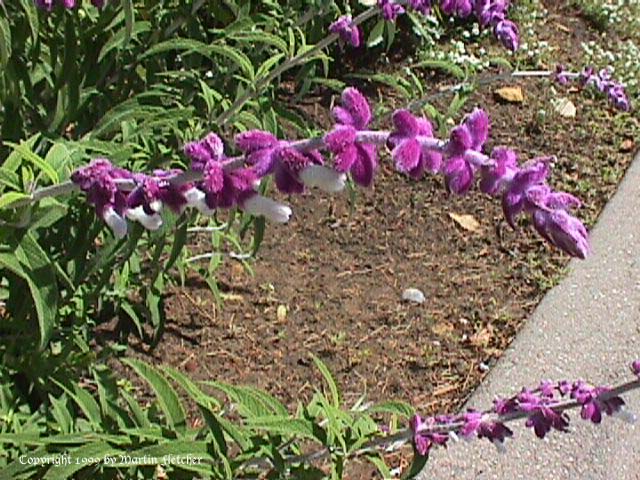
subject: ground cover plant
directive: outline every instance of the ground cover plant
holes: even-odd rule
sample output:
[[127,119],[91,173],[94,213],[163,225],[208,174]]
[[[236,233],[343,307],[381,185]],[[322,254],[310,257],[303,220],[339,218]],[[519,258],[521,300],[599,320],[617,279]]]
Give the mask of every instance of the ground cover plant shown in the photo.
[[[552,140],[522,147],[507,128],[524,128],[522,137],[557,136],[571,116],[561,107],[554,118],[541,108],[530,122],[514,127],[498,111],[471,108],[489,102],[482,85],[513,75],[478,76],[486,66],[542,68],[546,84],[524,87],[566,96],[615,123],[614,149],[632,150],[637,121],[631,108],[636,90],[625,91],[617,79],[629,77],[627,70],[600,70],[621,58],[585,70],[568,51],[545,60],[544,48],[529,56],[535,38],[511,20],[519,12],[503,2],[378,2],[217,2],[36,2],[22,0],[1,6],[2,181],[2,437],[4,474],[11,478],[93,476],[108,478],[194,477],[285,476],[309,478],[348,475],[347,459],[363,455],[387,477],[399,459],[381,454],[380,448],[410,442],[416,460],[408,475],[422,467],[433,444],[446,444],[450,432],[502,442],[511,434],[506,423],[524,417],[538,436],[568,427],[565,409],[580,407],[584,418],[598,424],[603,414],[621,413],[622,395],[637,386],[637,380],[613,389],[576,383],[541,384],[488,411],[424,419],[421,415],[462,400],[499,349],[487,339],[497,327],[516,328],[511,318],[499,325],[479,313],[460,319],[466,334],[460,353],[448,334],[458,331],[445,323],[428,322],[433,333],[439,328],[443,339],[398,343],[398,338],[418,335],[424,307],[378,307],[387,291],[347,305],[352,324],[324,323],[320,312],[336,312],[318,289],[297,308],[294,294],[283,304],[278,279],[248,291],[256,297],[248,307],[234,283],[260,267],[297,281],[296,264],[331,267],[301,283],[322,284],[348,277],[347,288],[365,289],[357,277],[377,271],[394,280],[397,266],[371,266],[371,251],[399,248],[409,264],[432,256],[397,234],[410,218],[450,204],[476,208],[473,215],[449,211],[451,221],[465,232],[478,231],[477,217],[500,226],[495,208],[503,209],[507,224],[532,225],[546,242],[579,258],[589,254],[586,228],[569,210],[580,203],[569,191],[585,199],[589,223],[625,167],[609,164],[610,179],[602,183],[603,170],[569,167],[573,159],[542,157],[558,152]],[[532,234],[499,227],[493,240],[458,238],[459,248],[485,248],[476,258],[495,254],[519,263],[540,262],[558,266]],[[377,385],[369,380],[341,392],[330,370],[349,377],[369,363],[379,371],[367,342],[399,353],[382,380],[430,369],[450,381],[436,380]],[[483,30],[491,54],[435,48],[438,39],[478,38]],[[203,317],[209,319],[212,343],[190,335]],[[346,188],[352,195],[334,200],[317,193],[296,196],[312,186],[332,193]],[[352,259],[341,272],[327,237]],[[317,371],[325,379],[326,395],[307,386]],[[448,74],[458,83],[432,96],[430,84],[450,82]],[[469,191],[478,178],[481,192],[499,198],[499,203]],[[361,321],[371,306],[381,325]],[[525,59],[504,54],[522,45]],[[471,348],[483,361],[464,362]],[[445,290],[441,305],[456,308]],[[526,5],[521,12],[540,12],[540,6]],[[267,227],[265,219],[290,224]],[[300,349],[286,347],[289,334]],[[537,285],[529,301],[546,288]],[[266,387],[275,395],[242,384]],[[383,345],[380,334],[396,344]]]

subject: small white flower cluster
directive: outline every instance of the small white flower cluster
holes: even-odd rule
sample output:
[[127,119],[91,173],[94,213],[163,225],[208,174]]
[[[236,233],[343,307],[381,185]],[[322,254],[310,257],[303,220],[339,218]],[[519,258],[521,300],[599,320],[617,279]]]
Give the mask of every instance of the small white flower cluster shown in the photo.
[[631,92],[637,92],[640,85],[639,77],[640,75],[640,47],[636,41],[630,39],[616,44],[613,42],[609,42],[606,49],[601,42],[590,41],[581,43],[581,47],[585,54],[589,64],[610,66],[612,70],[616,72],[616,76],[621,83]]

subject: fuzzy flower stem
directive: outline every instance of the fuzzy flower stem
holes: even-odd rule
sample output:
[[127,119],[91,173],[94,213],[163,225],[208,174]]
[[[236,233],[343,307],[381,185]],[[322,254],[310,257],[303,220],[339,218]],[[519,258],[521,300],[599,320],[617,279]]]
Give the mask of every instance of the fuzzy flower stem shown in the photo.
[[[374,439],[364,444],[362,448],[351,455],[357,457],[382,448],[388,451],[391,445],[394,450],[404,445],[412,440],[414,433],[409,427],[388,436]],[[330,449],[324,448],[305,454],[291,456],[283,459],[288,466],[302,463],[308,463],[328,458],[331,454]],[[456,421],[443,424],[437,424],[420,430],[420,434],[446,434],[460,430],[465,425],[465,421]],[[640,388],[640,379],[624,383],[600,395],[599,399],[605,401]],[[488,416],[488,420],[497,421],[503,423],[508,423],[527,418],[531,413],[520,411],[499,415],[491,412],[494,410],[487,410],[481,413]],[[256,469],[264,470],[274,468],[269,459],[261,458],[244,463],[241,470]],[[581,408],[582,404],[575,400],[569,399],[552,404],[553,410],[559,413],[574,409]]]

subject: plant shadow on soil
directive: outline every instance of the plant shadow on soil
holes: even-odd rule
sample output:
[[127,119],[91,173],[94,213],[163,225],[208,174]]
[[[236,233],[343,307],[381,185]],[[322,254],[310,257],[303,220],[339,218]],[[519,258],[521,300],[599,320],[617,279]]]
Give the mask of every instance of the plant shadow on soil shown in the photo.
[[[191,281],[187,287],[171,289],[166,299],[168,324],[162,340],[153,351],[133,339],[127,355],[179,368],[197,380],[217,380],[263,388],[291,407],[321,387],[321,376],[309,358],[312,353],[326,362],[336,377],[349,406],[364,394],[371,401],[394,399],[407,401],[423,414],[453,412],[461,406],[486,373],[486,368],[499,358],[546,291],[558,280],[569,258],[544,244],[525,221],[517,232],[505,224],[499,202],[475,190],[463,197],[447,196],[440,178],[428,177],[417,183],[394,172],[389,155],[383,154],[373,189],[359,189],[352,205],[347,193],[331,197],[316,191],[287,199],[295,213],[289,225],[269,225],[250,276],[238,263],[226,262],[217,274],[226,300],[220,309],[206,285]],[[493,96],[494,84],[473,94],[464,111],[480,104],[493,118],[490,146],[507,145],[532,157],[543,155],[559,156],[551,176],[552,185],[580,196],[586,205],[577,215],[592,225],[632,159],[632,152],[619,150],[623,138],[609,126],[616,115],[602,99],[591,99],[579,93],[568,93],[579,108],[577,118],[569,119],[552,114],[542,123],[538,121],[540,109],[551,113],[552,94],[545,81],[509,82],[523,87],[526,101],[519,104],[502,104]],[[595,35],[578,15],[550,5],[549,28],[539,28],[539,35],[557,49],[558,60],[579,66],[579,40]],[[427,300],[422,306],[401,301],[401,293],[405,288],[419,288]],[[478,222],[477,228],[465,231],[449,214],[472,215]],[[314,108],[324,126],[329,124],[328,110]],[[202,251],[212,248],[200,239]]]

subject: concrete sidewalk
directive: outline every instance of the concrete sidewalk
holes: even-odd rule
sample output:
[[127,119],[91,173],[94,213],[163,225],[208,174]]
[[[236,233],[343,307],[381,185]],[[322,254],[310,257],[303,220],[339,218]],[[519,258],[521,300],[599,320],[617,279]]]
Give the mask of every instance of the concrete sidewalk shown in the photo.
[[[523,386],[534,386],[542,379],[554,380],[584,378],[599,384],[611,384],[631,377],[627,365],[634,359],[640,359],[640,154],[631,166],[617,192],[605,209],[591,235],[593,254],[585,261],[572,261],[568,276],[545,297],[516,339],[469,401],[468,407],[484,408],[491,405],[494,396],[514,394]],[[607,417],[599,427],[582,420],[572,411],[571,434],[552,433],[542,442],[531,431],[520,424],[510,424],[516,436],[507,443],[507,454],[498,454],[494,446],[485,441],[451,443],[448,449],[434,449],[424,471],[419,478],[423,480],[458,479],[519,479],[536,480],[589,479],[632,480],[640,479],[640,422],[632,425]],[[628,409],[640,416],[640,391],[626,395]]]

